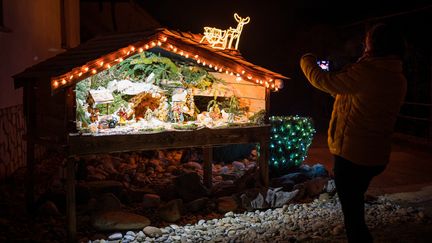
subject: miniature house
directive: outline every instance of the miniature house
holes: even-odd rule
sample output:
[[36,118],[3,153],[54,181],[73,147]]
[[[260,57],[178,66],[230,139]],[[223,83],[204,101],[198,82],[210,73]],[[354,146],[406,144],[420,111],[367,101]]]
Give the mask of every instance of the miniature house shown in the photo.
[[62,145],[69,159],[67,164],[68,190],[69,233],[74,235],[74,200],[74,161],[72,156],[96,153],[133,151],[163,148],[190,147],[203,147],[205,156],[204,175],[205,184],[209,185],[209,173],[211,173],[211,153],[210,146],[218,144],[259,143],[261,148],[259,163],[263,183],[268,184],[267,166],[268,156],[269,126],[265,123],[269,106],[269,95],[271,91],[277,91],[286,77],[248,62],[235,50],[214,49],[209,43],[201,42],[204,36],[164,29],[159,29],[155,31],[99,37],[38,64],[14,76],[15,88],[24,87],[24,101],[27,129],[27,164],[30,170],[33,165],[33,152],[35,144],[45,144]]

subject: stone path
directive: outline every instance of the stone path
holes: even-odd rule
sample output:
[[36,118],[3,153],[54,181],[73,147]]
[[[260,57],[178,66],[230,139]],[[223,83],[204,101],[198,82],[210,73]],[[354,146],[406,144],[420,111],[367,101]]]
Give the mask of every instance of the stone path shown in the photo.
[[[222,219],[200,220],[197,224],[180,226],[174,224],[158,230],[154,228],[152,232],[157,231],[160,233],[154,234],[147,230],[135,232],[119,232],[111,235],[106,239],[89,241],[93,243],[114,242],[130,243],[147,242],[295,242],[312,241],[321,242],[331,239],[344,241],[344,230],[339,202],[337,196],[330,198],[324,197],[315,200],[311,203],[285,205],[281,208],[271,209],[264,211],[247,212],[239,214],[228,212]],[[402,207],[386,197],[380,197],[376,200],[366,204],[366,217],[368,225],[372,231],[391,225],[412,222],[420,224],[430,224],[430,220],[421,209],[410,207]]]

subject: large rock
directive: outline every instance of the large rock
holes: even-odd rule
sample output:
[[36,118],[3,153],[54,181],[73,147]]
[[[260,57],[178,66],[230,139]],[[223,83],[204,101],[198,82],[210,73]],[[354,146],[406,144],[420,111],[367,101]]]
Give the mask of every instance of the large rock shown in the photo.
[[120,201],[114,194],[110,193],[107,193],[103,194],[96,199],[96,203],[95,208],[97,211],[105,211],[103,212],[112,211],[120,211],[122,205]]
[[57,216],[61,215],[56,205],[51,201],[46,201],[44,204],[43,203],[39,209],[40,214],[43,216]]
[[175,180],[175,183],[174,183],[178,193],[183,200],[187,202],[203,197],[208,196],[209,194],[208,190],[204,187],[198,174],[193,172],[192,173],[188,173],[183,175],[178,176]]
[[221,197],[217,199],[217,208],[220,213],[225,213],[236,210],[238,206],[237,203],[233,197],[229,196],[225,197]]
[[156,194],[145,194],[143,197],[142,206],[146,208],[159,207],[161,200],[160,201],[160,196]]
[[172,200],[167,203],[159,208],[159,217],[165,221],[170,222],[175,222],[181,218],[181,210],[183,203],[184,202],[180,199],[174,199],[176,200]]
[[157,237],[161,236],[164,233],[159,228],[151,226],[148,226],[143,229],[144,233],[150,237],[154,238]]
[[195,170],[202,170],[202,168],[201,164],[198,163],[193,161],[189,161],[191,162],[188,162],[184,164],[183,165],[184,168]]
[[83,183],[82,185],[87,187],[90,191],[92,193],[113,193],[117,195],[119,195],[124,185],[120,182],[111,180],[107,180],[105,181],[94,181]]
[[115,230],[134,230],[141,229],[147,226],[151,223],[147,217],[135,214],[125,212],[117,211],[113,211],[109,212],[105,212],[98,214],[94,217],[92,221],[92,225],[95,229],[100,230],[106,231]]
[[210,200],[206,197],[204,197],[192,201],[186,204],[186,209],[191,212],[197,212],[205,208],[207,205],[209,201]]

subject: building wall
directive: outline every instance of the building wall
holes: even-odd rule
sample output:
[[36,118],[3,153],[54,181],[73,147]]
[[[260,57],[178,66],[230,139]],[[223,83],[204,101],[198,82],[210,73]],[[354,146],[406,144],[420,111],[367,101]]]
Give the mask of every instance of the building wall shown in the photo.
[[18,168],[24,165],[25,157],[25,144],[22,138],[25,133],[25,127],[23,113],[23,105],[17,105],[6,108],[0,109],[0,180],[4,178],[12,173]]
[[63,1],[65,10],[64,13],[66,22],[64,26],[66,47],[72,47],[77,45],[79,40],[79,0],[40,0],[35,1],[19,0],[4,0],[3,5],[4,25],[12,31],[10,32],[0,32],[0,93],[0,108],[10,107],[18,104],[22,104],[22,89],[15,90],[11,76],[20,72],[26,68],[64,51],[61,46],[62,45],[61,22],[61,2]]
[[[22,88],[15,91],[12,76],[35,64],[64,51],[61,47],[68,48],[73,47],[79,44],[79,0],[39,0],[35,1],[21,0],[3,0],[3,12],[4,26],[11,30],[10,32],[0,32],[0,180],[10,175],[18,168],[25,165],[25,142],[22,138],[25,134],[25,121],[23,111],[23,105]],[[62,11],[64,15],[63,29],[61,23]]]

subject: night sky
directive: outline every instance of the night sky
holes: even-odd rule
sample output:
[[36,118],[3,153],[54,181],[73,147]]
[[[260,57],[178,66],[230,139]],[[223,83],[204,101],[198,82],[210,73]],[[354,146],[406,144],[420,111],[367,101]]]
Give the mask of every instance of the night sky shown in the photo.
[[415,32],[408,35],[414,36],[415,42],[426,42],[422,36],[430,24],[424,23],[423,19],[418,19],[419,14],[408,12],[428,7],[427,11],[421,10],[420,14],[431,13],[431,5],[429,1],[269,1],[224,0],[216,1],[143,1],[138,2],[156,19],[165,27],[172,29],[202,34],[204,25],[224,29],[238,25],[232,16],[236,12],[242,17],[251,17],[250,23],[244,26],[239,46],[240,53],[249,61],[291,78],[285,82],[285,88],[279,92],[272,93],[270,115],[291,115],[312,116],[325,130],[331,111],[333,99],[326,94],[312,88],[304,78],[298,64],[301,55],[307,52],[313,52],[325,59],[335,59],[333,68],[339,68],[351,61],[355,61],[361,52],[361,44],[365,29],[365,20],[373,18],[393,15],[403,13],[403,17],[385,18],[384,21],[396,19],[402,31]]

